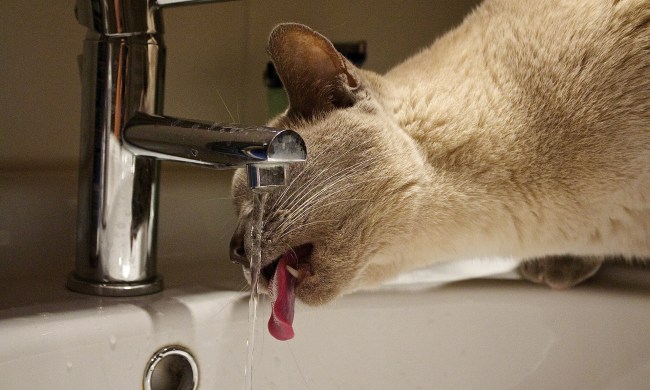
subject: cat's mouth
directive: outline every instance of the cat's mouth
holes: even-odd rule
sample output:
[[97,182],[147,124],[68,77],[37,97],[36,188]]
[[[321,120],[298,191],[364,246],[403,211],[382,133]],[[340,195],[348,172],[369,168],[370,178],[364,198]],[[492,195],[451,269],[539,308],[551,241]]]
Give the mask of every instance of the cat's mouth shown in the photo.
[[296,247],[292,247],[289,251],[282,255],[266,266],[262,268],[261,273],[264,278],[270,283],[271,280],[276,273],[279,264],[282,258],[286,258],[286,263],[285,265],[288,273],[293,277],[297,279],[297,285],[307,276],[311,275],[311,267],[310,262],[314,244],[308,243]]
[[[261,284],[266,284],[272,307],[272,312],[268,324],[268,329],[273,336],[280,340],[287,340],[293,337],[294,333],[292,327],[296,294],[296,289],[306,279],[314,276],[311,263],[314,250],[314,244],[308,243],[293,247],[260,270]],[[231,241],[231,260],[242,265],[246,276],[250,283],[250,270],[247,257],[244,248],[243,241],[238,235],[234,235]]]

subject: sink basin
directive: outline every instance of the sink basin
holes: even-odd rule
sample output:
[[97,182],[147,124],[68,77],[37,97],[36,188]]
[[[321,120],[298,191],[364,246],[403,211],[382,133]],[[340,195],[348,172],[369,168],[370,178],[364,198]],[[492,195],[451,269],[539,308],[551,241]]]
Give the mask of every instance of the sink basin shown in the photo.
[[[574,290],[555,292],[519,281],[497,280],[474,280],[414,289],[395,287],[350,295],[328,306],[315,309],[298,304],[294,326],[297,336],[289,342],[277,342],[265,330],[270,308],[263,298],[257,324],[253,376],[254,389],[318,389],[543,388],[636,389],[650,384],[650,271],[608,266],[595,281]],[[38,281],[29,288],[22,284],[3,288],[3,306],[0,312],[0,380],[3,389],[141,389],[146,364],[156,351],[167,345],[181,345],[191,352],[198,366],[200,389],[242,389],[246,354],[248,300],[246,293],[219,288],[206,265],[184,270],[186,281],[173,282],[163,293],[139,298],[96,298],[66,291],[60,278]],[[12,293],[46,303],[9,307]]]
[[[650,269],[609,264],[594,280],[569,291],[554,291],[518,280],[497,279],[400,281],[374,291],[352,294],[324,307],[311,308],[297,303],[293,341],[275,341],[265,330],[270,311],[267,299],[262,299],[257,322],[252,384],[255,389],[479,389],[525,388],[638,389],[650,384]],[[73,293],[64,288],[67,274],[72,268],[74,220],[66,216],[74,209],[74,174],[56,174],[47,180],[38,175],[39,190],[31,201],[32,182],[4,177],[3,196],[15,189],[25,196],[4,196],[0,244],[5,253],[0,262],[0,389],[141,389],[152,356],[165,347],[178,346],[193,356],[198,370],[198,389],[239,389],[243,387],[248,331],[248,298],[238,268],[219,260],[196,249],[199,230],[192,231],[193,238],[182,236],[189,226],[210,224],[202,217],[211,205],[179,206],[178,198],[223,200],[206,183],[213,179],[201,176],[190,191],[182,176],[162,183],[160,267],[167,286],[162,293],[136,298],[101,298]],[[6,224],[24,219],[15,216],[32,212],[40,213],[39,224],[24,229],[35,234],[32,246],[20,244],[19,229]],[[58,253],[49,248],[49,231],[60,242]],[[439,271],[449,272],[449,265],[441,265]],[[206,242],[214,240],[211,233],[205,237]],[[40,196],[51,200],[42,204]]]

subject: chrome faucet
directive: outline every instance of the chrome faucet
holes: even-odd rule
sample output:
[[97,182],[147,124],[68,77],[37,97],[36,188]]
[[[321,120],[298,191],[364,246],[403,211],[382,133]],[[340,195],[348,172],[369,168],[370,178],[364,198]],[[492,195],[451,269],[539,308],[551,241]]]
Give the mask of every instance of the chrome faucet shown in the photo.
[[83,293],[106,296],[132,296],[153,293],[162,290],[162,280],[156,271],[156,234],[158,203],[159,160],[170,160],[222,169],[247,167],[250,188],[261,189],[284,185],[287,164],[306,160],[306,150],[304,140],[292,130],[213,123],[162,116],[165,49],[163,39],[162,10],[164,6],[206,2],[173,0],[77,0],[76,15],[80,23],[88,28],[81,64],[82,84],[82,103],[76,264],[66,283],[69,289]]

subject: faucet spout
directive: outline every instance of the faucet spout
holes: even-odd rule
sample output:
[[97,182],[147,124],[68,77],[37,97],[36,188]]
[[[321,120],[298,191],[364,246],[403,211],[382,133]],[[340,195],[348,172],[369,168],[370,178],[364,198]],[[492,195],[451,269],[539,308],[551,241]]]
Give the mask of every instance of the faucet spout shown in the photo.
[[232,124],[213,123],[169,117],[138,112],[127,122],[124,134],[124,140],[134,155],[152,157],[161,160],[173,161],[221,169],[247,167],[248,183],[253,190],[261,190],[286,185],[287,177],[287,164],[305,161],[307,154],[305,143],[298,133],[292,130],[267,127],[255,127]]
[[281,165],[304,161],[307,156],[305,144],[302,138],[294,130],[265,127],[255,127],[232,124],[213,123],[149,114],[138,112],[128,121],[124,133],[124,140],[135,155],[144,156],[211,167],[219,169],[238,168],[249,164],[260,165]]

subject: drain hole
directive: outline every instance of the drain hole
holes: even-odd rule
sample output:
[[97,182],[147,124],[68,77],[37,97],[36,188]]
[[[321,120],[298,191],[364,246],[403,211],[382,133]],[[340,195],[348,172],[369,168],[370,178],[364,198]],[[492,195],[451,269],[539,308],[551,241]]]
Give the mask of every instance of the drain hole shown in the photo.
[[169,346],[158,351],[150,360],[145,372],[144,385],[144,390],[196,390],[198,383],[198,368],[193,357],[186,348],[175,346]]

